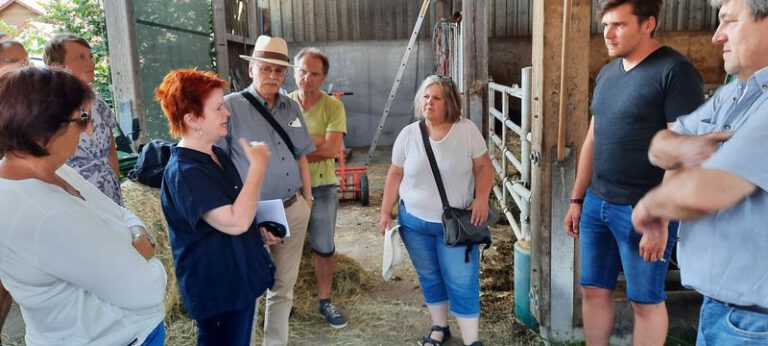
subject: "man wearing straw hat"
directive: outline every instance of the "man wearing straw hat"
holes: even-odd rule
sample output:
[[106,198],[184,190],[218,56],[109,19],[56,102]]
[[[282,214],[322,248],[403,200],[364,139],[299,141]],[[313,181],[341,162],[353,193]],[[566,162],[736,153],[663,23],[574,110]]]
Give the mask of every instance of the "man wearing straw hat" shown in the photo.
[[251,141],[267,142],[272,153],[261,192],[261,200],[281,199],[283,203],[289,224],[290,236],[280,243],[269,247],[276,269],[274,288],[267,291],[263,346],[286,345],[288,341],[288,320],[292,306],[294,285],[296,281],[311,208],[313,201],[307,155],[316,149],[308,134],[300,106],[279,92],[290,66],[286,41],[280,37],[258,36],[252,56],[239,56],[249,61],[249,74],[253,81],[244,91],[231,93],[225,97],[225,104],[232,114],[227,124],[228,134],[218,145],[232,158],[241,176],[245,176],[250,165],[240,145],[230,145],[241,137]]
[[564,224],[567,235],[578,237],[580,264],[579,282],[583,299],[582,310],[585,338],[588,345],[609,345],[614,318],[614,302],[613,291],[616,287],[619,268],[623,269],[626,280],[626,296],[631,303],[634,319],[633,344],[663,345],[667,332],[668,318],[665,303],[664,284],[671,252],[676,240],[676,223],[670,223],[670,233],[641,236],[632,228],[631,215],[633,207],[644,194],[663,180],[664,170],[651,165],[646,154],[653,134],[665,128],[678,117],[696,109],[704,101],[701,77],[692,64],[681,54],[660,44],[653,36],[657,25],[662,0],[600,0],[598,6],[598,17],[602,23],[605,43],[610,57],[616,58],[603,67],[597,77],[590,110],[593,115],[587,135],[581,148],[576,178]]

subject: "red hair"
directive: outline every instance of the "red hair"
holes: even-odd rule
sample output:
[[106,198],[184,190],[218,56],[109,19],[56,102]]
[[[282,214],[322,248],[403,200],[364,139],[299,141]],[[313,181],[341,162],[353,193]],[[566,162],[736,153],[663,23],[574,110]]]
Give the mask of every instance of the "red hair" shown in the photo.
[[169,123],[169,130],[172,137],[176,138],[180,138],[187,128],[184,122],[184,116],[189,113],[198,118],[203,116],[203,104],[205,99],[213,90],[226,88],[229,84],[220,78],[213,72],[204,72],[193,69],[178,69],[172,71],[165,76],[159,87],[155,89],[155,95],[163,110]]

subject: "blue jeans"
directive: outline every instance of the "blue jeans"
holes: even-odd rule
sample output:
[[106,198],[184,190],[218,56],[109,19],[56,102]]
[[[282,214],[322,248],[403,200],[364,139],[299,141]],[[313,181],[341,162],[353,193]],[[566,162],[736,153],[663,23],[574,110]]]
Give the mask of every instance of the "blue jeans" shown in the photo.
[[163,346],[165,339],[165,333],[164,322],[160,322],[157,326],[147,337],[142,344],[142,346]]
[[613,204],[603,200],[588,190],[583,205],[579,226],[579,238],[581,266],[580,285],[607,289],[611,290],[615,289],[619,268],[623,268],[626,279],[626,295],[630,301],[642,304],[656,304],[665,300],[664,285],[670,256],[677,239],[678,222],[669,222],[669,235],[663,261],[647,262],[639,255],[639,244],[642,236],[634,231],[631,220],[633,206]]
[[725,346],[758,345],[768,345],[768,314],[749,311],[728,305],[705,296],[701,309],[696,346]]
[[449,310],[455,316],[463,318],[474,318],[480,316],[479,293],[479,246],[474,246],[470,255],[470,261],[465,263],[465,247],[450,247],[444,244],[442,224],[424,221],[408,213],[402,201],[399,206],[398,217],[399,230],[401,238],[407,250],[418,275],[425,302],[429,305],[439,305],[449,303]]
[[250,341],[256,302],[254,301],[250,306],[243,309],[228,311],[209,318],[196,320],[197,327],[198,343],[199,346],[246,346],[250,345]]

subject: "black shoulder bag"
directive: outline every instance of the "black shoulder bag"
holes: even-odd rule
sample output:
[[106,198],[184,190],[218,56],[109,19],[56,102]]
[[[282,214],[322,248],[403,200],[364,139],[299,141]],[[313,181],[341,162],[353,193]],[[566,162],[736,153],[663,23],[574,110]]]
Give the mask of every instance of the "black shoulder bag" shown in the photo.
[[289,136],[281,126],[277,122],[271,114],[271,112],[260,102],[247,90],[240,91],[240,93],[245,99],[249,101],[254,108],[265,118],[283,140],[293,155],[296,160],[297,158],[295,148]]
[[490,234],[489,227],[497,222],[500,217],[498,213],[490,204],[488,218],[485,223],[479,226],[472,224],[471,219],[472,211],[464,209],[450,207],[443,183],[427,133],[425,121],[423,120],[419,122],[422,138],[431,169],[439,191],[443,207],[442,223],[444,228],[444,241],[446,245],[454,247],[459,246],[465,246],[465,262],[469,262],[469,256],[474,245],[481,244],[485,244],[484,250],[491,246],[492,241]]

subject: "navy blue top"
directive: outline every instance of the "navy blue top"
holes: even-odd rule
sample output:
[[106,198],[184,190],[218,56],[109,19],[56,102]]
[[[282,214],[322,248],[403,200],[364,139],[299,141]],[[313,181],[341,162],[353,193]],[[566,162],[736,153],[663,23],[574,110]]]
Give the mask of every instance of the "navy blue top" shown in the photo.
[[185,309],[194,320],[208,318],[227,311],[244,308],[255,303],[255,299],[273,285],[275,268],[265,247],[256,223],[252,224],[248,231],[238,236],[233,236],[217,230],[203,220],[202,216],[207,212],[216,208],[234,203],[241,189],[242,181],[232,161],[220,148],[213,146],[213,152],[223,167],[218,166],[209,155],[195,150],[173,146],[171,150],[171,156],[165,170],[161,190],[161,203],[170,229],[170,239],[178,284]]
[[693,65],[681,54],[668,47],[660,47],[628,72],[624,70],[621,58],[617,58],[602,68],[597,78],[590,110],[594,117],[594,137],[593,168],[590,190],[602,199],[615,204],[635,204],[646,193],[661,182],[665,171],[649,163],[648,150],[653,136],[679,117],[695,110],[704,100],[702,78]]

